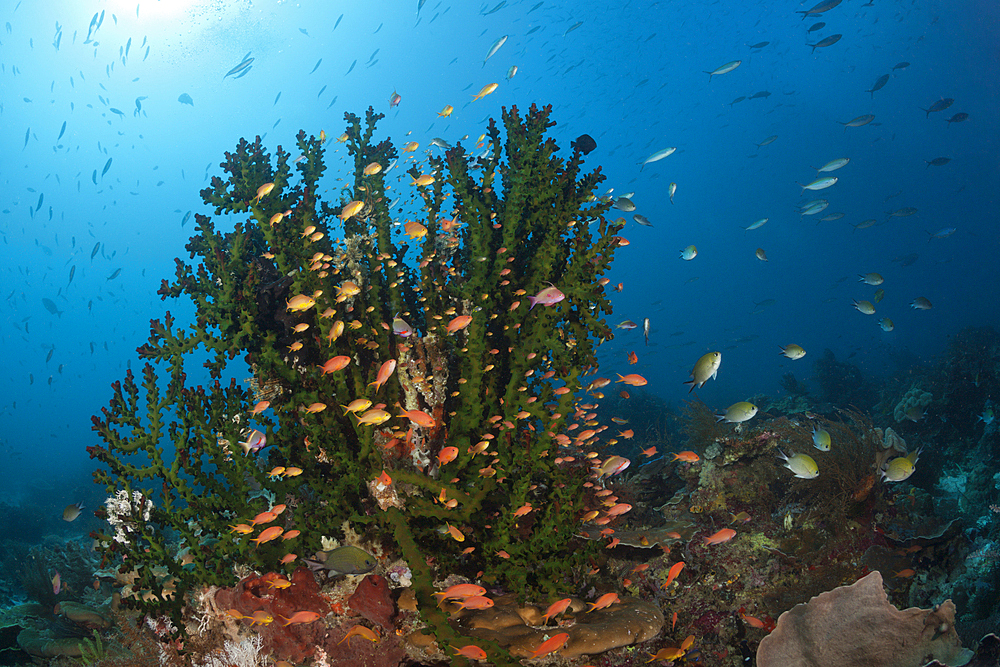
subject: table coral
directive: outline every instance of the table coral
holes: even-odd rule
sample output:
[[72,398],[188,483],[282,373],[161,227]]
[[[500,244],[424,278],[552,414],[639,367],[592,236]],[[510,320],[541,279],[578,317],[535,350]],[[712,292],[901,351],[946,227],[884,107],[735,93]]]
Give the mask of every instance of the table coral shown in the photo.
[[569,633],[569,640],[556,653],[563,658],[572,659],[587,655],[595,655],[617,648],[647,641],[657,636],[663,627],[664,617],[658,606],[636,598],[626,597],[606,608],[585,613],[586,603],[577,599],[557,626],[543,627],[542,617],[545,607],[531,604],[519,605],[513,596],[496,597],[494,607],[484,610],[462,610],[454,615],[460,624],[472,636],[497,642],[516,657],[529,657],[547,639],[559,632]]

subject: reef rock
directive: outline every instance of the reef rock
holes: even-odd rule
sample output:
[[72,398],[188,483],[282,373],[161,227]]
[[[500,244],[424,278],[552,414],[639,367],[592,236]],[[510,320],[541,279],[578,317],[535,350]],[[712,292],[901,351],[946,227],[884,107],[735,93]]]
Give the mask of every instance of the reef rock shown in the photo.
[[899,610],[889,602],[879,572],[872,572],[853,584],[822,593],[806,603],[797,605],[779,617],[776,629],[761,641],[756,655],[758,667],[914,667],[935,660],[950,667],[966,665],[972,657],[972,652],[963,648],[954,627],[955,606],[950,599],[930,610],[915,608]]
[[596,655],[612,649],[647,641],[657,635],[663,627],[663,615],[656,605],[634,598],[627,597],[607,608],[585,614],[586,602],[574,599],[569,612],[559,626],[537,627],[542,621],[543,609],[533,605],[518,606],[514,595],[494,598],[494,607],[483,610],[463,610],[456,615],[468,635],[495,641],[516,657],[529,657],[546,639],[559,632],[569,633],[569,638],[564,647],[554,653],[568,659],[573,659],[586,655]]
[[17,641],[22,650],[32,656],[42,658],[55,658],[60,656],[79,657],[83,654],[81,646],[83,640],[79,638],[51,638],[33,630],[24,630],[19,633]]

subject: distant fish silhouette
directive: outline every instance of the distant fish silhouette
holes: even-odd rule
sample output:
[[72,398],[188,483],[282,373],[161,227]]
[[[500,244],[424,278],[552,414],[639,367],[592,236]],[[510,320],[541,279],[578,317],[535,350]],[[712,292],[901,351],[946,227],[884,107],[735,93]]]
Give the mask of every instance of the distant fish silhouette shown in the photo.
[[178,102],[190,105],[194,107],[193,100],[189,94],[183,92],[178,98]]
[[593,151],[597,146],[596,142],[589,134],[581,134],[575,141],[571,142],[571,147],[575,150],[579,150],[585,155],[586,155]]

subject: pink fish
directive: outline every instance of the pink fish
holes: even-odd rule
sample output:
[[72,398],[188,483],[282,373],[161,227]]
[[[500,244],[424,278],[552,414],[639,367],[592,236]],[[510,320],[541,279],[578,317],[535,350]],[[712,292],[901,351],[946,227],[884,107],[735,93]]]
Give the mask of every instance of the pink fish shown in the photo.
[[61,584],[61,579],[60,575],[57,571],[51,580],[52,584],[53,595],[59,595],[62,589]]
[[265,434],[255,429],[250,432],[250,435],[247,441],[237,443],[243,448],[245,456],[251,452],[257,452],[266,446],[266,438]]
[[394,334],[404,338],[413,335],[413,328],[401,318],[395,317],[392,326]]
[[736,535],[736,531],[732,529],[727,528],[720,530],[714,534],[705,538],[703,542],[707,545],[721,544],[730,540]]
[[401,101],[401,97],[395,90],[389,100],[390,108],[395,107],[399,105]]
[[543,306],[551,306],[563,300],[566,296],[559,289],[550,283],[550,287],[544,288],[539,293],[534,296],[527,297],[531,303],[531,309],[536,305],[540,304]]

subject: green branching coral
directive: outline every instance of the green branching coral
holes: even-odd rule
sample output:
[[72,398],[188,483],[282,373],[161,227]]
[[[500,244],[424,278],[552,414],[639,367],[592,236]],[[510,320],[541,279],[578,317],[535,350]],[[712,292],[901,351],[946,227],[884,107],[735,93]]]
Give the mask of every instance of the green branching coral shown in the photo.
[[[219,233],[210,217],[197,215],[198,233],[186,247],[197,265],[177,260],[176,277],[159,289],[162,298],[189,298],[197,308],[194,323],[181,327],[170,314],[152,322],[141,383],[131,373],[114,385],[112,401],[93,422],[106,445],[89,450],[105,466],[94,475],[119,500],[113,517],[118,535],[100,535],[107,559],[137,573],[131,604],[181,617],[184,594],[199,585],[232,585],[234,562],[262,571],[275,570],[283,553],[318,551],[322,535],[341,535],[343,522],[408,559],[420,604],[441,644],[461,641],[434,605],[433,580],[457,572],[527,596],[563,594],[598,546],[575,538],[590,468],[570,445],[583,375],[596,369],[596,344],[611,333],[603,316],[612,310],[598,279],[609,269],[620,225],[603,217],[610,205],[594,196],[601,170],[583,174],[579,150],[565,160],[546,133],[551,109],[532,106],[523,118],[515,108],[502,112],[505,134],[490,120],[486,153],[473,158],[460,145],[409,170],[417,198],[390,211],[390,167],[398,155],[390,140],[372,143],[378,115],[370,109],[364,120],[347,113],[346,146],[355,171],[337,203],[319,197],[325,141],[298,133],[296,159],[279,147],[273,159],[260,144],[241,141],[202,196],[217,214],[249,215],[229,233]],[[275,526],[303,531],[293,542],[255,543],[232,529],[275,504],[288,504]],[[551,305],[533,304],[531,296],[552,287],[565,297]],[[244,362],[252,369],[251,391],[235,382]],[[252,446],[253,429],[266,436],[266,448],[244,456]],[[374,403],[353,412],[342,408],[358,398]],[[176,558],[167,544],[182,542],[187,557]],[[200,365],[208,370],[208,382],[191,383]],[[302,470],[296,475],[268,474],[275,466]]]

